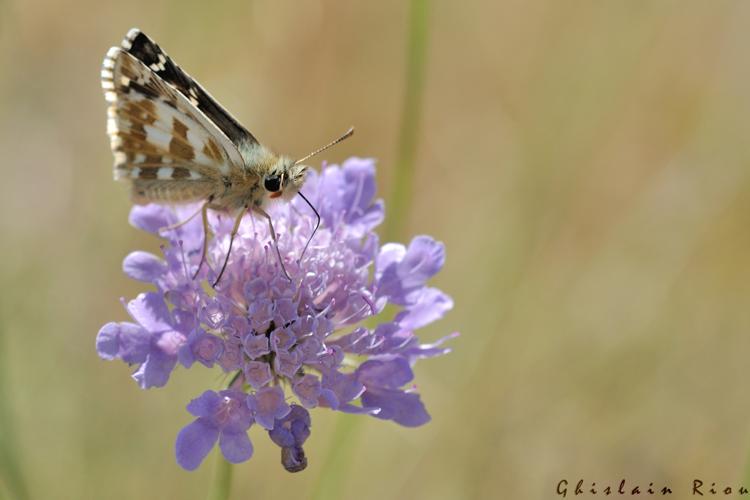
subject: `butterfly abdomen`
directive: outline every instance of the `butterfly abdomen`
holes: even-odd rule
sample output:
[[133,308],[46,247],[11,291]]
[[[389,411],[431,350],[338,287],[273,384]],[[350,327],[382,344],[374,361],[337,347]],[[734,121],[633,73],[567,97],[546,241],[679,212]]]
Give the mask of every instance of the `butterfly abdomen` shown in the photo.
[[139,204],[145,204],[153,202],[176,203],[185,203],[201,201],[206,199],[215,192],[215,184],[209,181],[203,181],[173,180],[168,182],[147,176],[133,180],[131,195],[133,202]]

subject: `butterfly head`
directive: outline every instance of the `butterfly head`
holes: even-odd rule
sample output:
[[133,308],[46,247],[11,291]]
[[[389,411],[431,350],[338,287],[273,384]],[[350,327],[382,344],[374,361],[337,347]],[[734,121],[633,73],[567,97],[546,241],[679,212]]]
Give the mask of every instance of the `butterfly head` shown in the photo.
[[326,145],[318,149],[298,160],[294,161],[286,157],[279,157],[267,174],[263,177],[263,186],[268,193],[269,198],[276,198],[283,197],[286,201],[291,200],[294,195],[298,194],[304,182],[305,177],[305,173],[308,167],[302,163],[311,157],[319,153],[344,140],[352,135],[354,130],[352,127],[343,135]]
[[307,166],[299,164],[288,158],[282,157],[276,163],[270,171],[264,176],[263,183],[263,187],[267,191],[269,198],[282,198],[288,201],[298,193],[304,182]]

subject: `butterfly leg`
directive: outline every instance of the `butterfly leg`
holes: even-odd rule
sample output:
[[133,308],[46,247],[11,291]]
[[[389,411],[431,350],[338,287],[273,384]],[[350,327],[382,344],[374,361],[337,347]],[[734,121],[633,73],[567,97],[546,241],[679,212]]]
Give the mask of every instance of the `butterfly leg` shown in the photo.
[[208,209],[209,205],[212,200],[210,199],[203,204],[200,212],[202,216],[203,228],[204,232],[202,253],[200,261],[198,267],[193,276],[192,279],[195,280],[202,267],[206,260],[208,247],[208,241],[210,229],[208,225]]
[[272,238],[274,243],[281,268],[286,278],[291,282],[292,280],[285,268],[280,252],[277,238],[272,222],[271,216],[260,207],[253,207],[253,211],[263,217],[267,220]]
[[307,241],[299,258],[297,262],[300,263],[302,260],[309,245],[320,226],[321,220],[320,214],[313,204],[303,195],[300,190],[297,194],[306,202],[313,211],[316,217],[316,224],[314,228],[312,233]]
[[218,284],[224,273],[228,263],[232,248],[234,239],[239,229],[239,227],[248,207],[245,205],[239,212],[236,217],[232,231],[230,237],[230,241],[228,250],[222,267],[218,276],[212,285],[213,289]]
[[160,233],[176,229],[186,224],[195,218],[199,214],[203,211],[203,206],[191,215],[186,219],[180,222],[162,227],[158,230]]

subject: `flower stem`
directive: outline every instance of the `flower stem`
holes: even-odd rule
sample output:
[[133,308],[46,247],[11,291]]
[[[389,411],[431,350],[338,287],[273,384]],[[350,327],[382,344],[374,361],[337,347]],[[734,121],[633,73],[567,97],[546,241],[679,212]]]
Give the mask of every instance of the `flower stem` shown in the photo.
[[392,241],[399,238],[408,219],[405,215],[408,211],[412,189],[416,152],[420,133],[422,100],[428,37],[429,0],[411,0],[410,5],[409,33],[407,53],[407,61],[405,91],[402,109],[398,148],[393,181],[388,206],[391,216],[387,218],[384,233],[384,241]]
[[13,420],[9,397],[6,384],[8,379],[4,353],[6,352],[2,345],[3,337],[2,325],[0,325],[0,429],[3,429],[0,433],[0,498],[5,498],[5,494],[10,498],[21,500],[29,498],[28,490],[21,471],[18,458],[18,448],[15,439],[15,424]]
[[342,497],[341,492],[348,474],[348,469],[353,461],[353,457],[357,452],[355,441],[359,427],[360,419],[356,416],[340,413],[337,417],[337,421],[322,469],[315,485],[311,496],[312,500],[334,500]]
[[214,483],[207,500],[229,500],[231,488],[232,464],[227,461],[219,451],[215,452],[217,458],[215,466]]

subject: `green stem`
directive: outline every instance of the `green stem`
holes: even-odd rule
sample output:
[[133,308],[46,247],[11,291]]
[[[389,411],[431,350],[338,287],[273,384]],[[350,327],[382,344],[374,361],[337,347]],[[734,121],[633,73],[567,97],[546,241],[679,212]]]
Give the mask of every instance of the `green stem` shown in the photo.
[[341,493],[348,473],[348,469],[353,461],[353,457],[357,450],[354,442],[358,432],[361,417],[342,413],[338,415],[335,427],[321,472],[314,487],[311,497],[314,500],[334,500],[342,497]]
[[213,487],[208,496],[208,500],[229,500],[231,488],[232,464],[227,461],[223,456],[220,451],[217,450],[216,455],[215,474]]
[[[389,214],[383,233],[385,242],[398,239],[404,229],[412,188],[415,160],[421,120],[421,108],[427,47],[429,0],[411,0],[410,9],[405,90],[402,112],[394,181],[388,204]],[[354,455],[358,451],[355,441],[358,436],[363,417],[341,414],[338,418],[322,469],[313,490],[311,498],[316,499],[334,500],[342,497],[342,492],[352,464]]]
[[420,133],[422,100],[428,40],[428,28],[429,0],[411,0],[410,7],[409,32],[405,89],[393,183],[387,208],[390,215],[387,219],[384,231],[384,241],[393,241],[400,237],[408,220],[406,214],[410,206],[416,154]]
[[3,344],[3,326],[0,324],[0,428],[3,432],[0,432],[0,498],[6,497],[17,500],[23,500],[29,498],[28,490],[21,471],[17,444],[15,440],[15,423],[13,419],[11,403],[6,384],[8,380],[8,369],[6,364],[5,351]]

